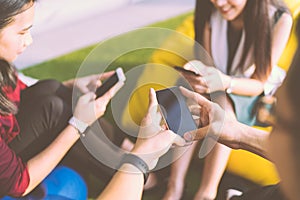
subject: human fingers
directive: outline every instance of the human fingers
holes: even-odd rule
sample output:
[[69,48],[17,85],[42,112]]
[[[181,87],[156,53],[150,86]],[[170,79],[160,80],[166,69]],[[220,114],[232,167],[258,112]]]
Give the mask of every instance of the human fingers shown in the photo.
[[190,61],[183,66],[186,69],[191,70],[198,74],[202,76],[206,74],[206,70],[207,66],[202,63],[201,61],[197,60],[193,60],[191,61]]
[[100,86],[102,83],[101,78],[101,74],[96,74],[91,77],[91,82],[89,83],[89,87],[92,87],[95,91],[96,89],[96,88]]
[[192,115],[194,120],[197,125],[197,127],[200,127],[208,125],[209,123],[210,116],[209,115],[206,111],[204,107],[198,106],[192,106],[190,109]]
[[183,77],[184,77],[194,90],[195,91],[201,94],[206,93],[207,93],[208,88],[205,78],[200,76],[197,76],[187,73],[180,72]]
[[183,95],[188,98],[193,100],[199,104],[201,106],[206,106],[210,107],[211,102],[206,99],[206,98],[199,94],[191,91],[181,86],[179,87]]
[[102,81],[108,78],[114,74],[116,72],[114,71],[107,71],[109,72],[105,72],[98,75],[100,76],[98,76],[101,81]]
[[162,117],[159,111],[158,110],[158,104],[156,96],[156,94],[153,88],[150,88],[149,93],[149,102],[148,111],[141,123],[141,129],[139,137],[148,137],[158,132],[163,129],[160,124],[161,124]]
[[205,127],[200,128],[196,130],[187,132],[184,135],[184,139],[189,142],[190,141],[200,140],[204,138],[208,133],[209,126],[205,126]]
[[[141,125],[144,126],[148,125],[152,123],[153,117],[155,117],[157,113],[157,108],[158,104],[156,96],[156,94],[153,88],[150,88],[149,93],[149,97],[148,95],[149,101],[148,110],[146,114],[146,115],[142,121]],[[161,120],[161,119],[162,118],[158,119]]]
[[186,146],[187,143],[184,138],[183,138],[179,135],[170,130],[164,130],[159,133],[158,136],[160,140],[163,144],[162,147],[166,147],[167,149],[165,150],[167,150],[174,144],[178,146]]
[[197,127],[201,127],[201,122],[200,118],[195,118],[194,120],[197,126]]
[[185,79],[191,84],[196,84],[204,86],[208,85],[206,83],[206,82],[205,78],[201,76],[196,76],[188,73],[180,72]]
[[222,79],[219,75],[210,75],[206,77],[205,77],[208,87],[207,93],[211,93],[217,91],[224,91],[226,88],[225,84]]
[[181,146],[182,147],[187,145],[187,144],[186,140],[177,134],[173,133],[175,136],[173,141],[173,145],[174,144],[177,146]]
[[221,71],[214,67],[207,67],[206,71],[207,73],[207,75],[212,75],[216,74],[221,73]]
[[92,75],[85,77],[86,83],[85,87],[82,87],[81,89],[83,93],[85,93],[89,91],[95,91],[97,87],[99,87],[102,83],[100,79],[100,74],[96,74]]
[[96,118],[94,110],[93,111],[94,107],[93,103],[96,96],[94,93],[90,92],[83,95],[79,98],[74,111],[74,116],[81,121],[82,121],[90,125],[92,123],[93,123]]
[[[153,88],[150,88],[149,93],[149,104],[148,111],[155,110],[153,111],[157,111],[158,102],[157,99],[155,91]],[[156,110],[154,109],[152,108],[156,108]]]
[[199,116],[200,116],[201,111],[200,113],[201,106],[197,105],[192,105],[188,107],[190,108],[189,109],[192,115]]
[[194,84],[193,89],[196,93],[203,94],[209,94],[209,89],[210,88],[199,85],[195,85]]
[[181,73],[183,76],[187,81],[193,89],[196,92],[201,94],[206,93],[206,92],[208,88],[206,83],[202,77],[187,75],[183,73]]
[[99,117],[103,115],[109,102],[112,98],[117,92],[124,84],[123,82],[119,82],[116,84],[111,88],[103,95],[95,100],[95,108],[97,112],[97,116]]
[[80,97],[78,101],[79,102],[82,104],[84,104],[88,103],[96,98],[96,96],[93,92],[89,92],[85,94]]
[[114,86],[109,89],[105,94],[98,98],[99,99],[107,99],[109,100],[123,87],[124,83],[125,82],[117,82]]
[[152,88],[150,88],[149,95],[149,112],[151,116],[153,121],[154,121],[154,125],[160,128],[161,129],[162,129],[160,125],[162,118],[162,116],[158,109],[158,103],[155,90]]

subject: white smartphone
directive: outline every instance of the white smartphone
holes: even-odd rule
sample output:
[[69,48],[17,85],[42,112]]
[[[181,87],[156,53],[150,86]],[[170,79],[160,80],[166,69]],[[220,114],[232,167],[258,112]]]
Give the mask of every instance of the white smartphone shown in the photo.
[[117,83],[120,82],[124,82],[126,79],[125,75],[122,69],[123,68],[117,68],[114,74],[104,81],[100,87],[98,87],[95,93],[97,97],[97,98],[102,96],[112,87]]

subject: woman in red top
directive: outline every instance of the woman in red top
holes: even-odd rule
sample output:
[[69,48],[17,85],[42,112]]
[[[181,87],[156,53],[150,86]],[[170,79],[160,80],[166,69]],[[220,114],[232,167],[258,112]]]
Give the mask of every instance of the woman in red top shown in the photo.
[[[15,68],[11,64],[26,48],[32,41],[30,30],[32,26],[34,15],[34,8],[35,0],[1,0],[0,5],[0,100],[0,197],[6,195],[19,196],[23,196],[31,192],[54,168],[70,150],[66,158],[77,163],[77,166],[90,167],[88,171],[95,169],[99,175],[99,168],[103,166],[91,156],[87,152],[80,142],[77,142],[80,137],[78,124],[90,125],[105,112],[106,106],[117,90],[122,84],[114,86],[111,90],[101,97],[96,99],[95,94],[89,91],[90,86],[98,87],[101,83],[100,79],[109,77],[114,72],[109,72],[97,75],[93,75],[76,80],[76,87],[84,94],[78,100],[73,113],[72,110],[72,91],[75,81],[73,80],[67,81],[62,84],[53,80],[40,81],[31,87],[26,87],[26,85],[19,80]],[[80,152],[81,156],[77,154],[74,156],[75,152]],[[74,123],[68,122],[71,117]],[[84,161],[79,159],[87,159]]]

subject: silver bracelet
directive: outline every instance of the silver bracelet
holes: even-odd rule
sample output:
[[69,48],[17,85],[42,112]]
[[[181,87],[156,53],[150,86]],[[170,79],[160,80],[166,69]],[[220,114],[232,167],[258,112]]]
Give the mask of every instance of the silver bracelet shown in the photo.
[[72,116],[68,122],[71,125],[78,130],[81,136],[83,137],[85,136],[84,132],[85,132],[89,125],[73,116]]

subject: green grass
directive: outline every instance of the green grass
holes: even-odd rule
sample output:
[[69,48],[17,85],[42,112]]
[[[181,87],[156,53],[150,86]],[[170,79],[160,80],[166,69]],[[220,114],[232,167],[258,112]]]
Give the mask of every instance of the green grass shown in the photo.
[[[41,79],[53,78],[61,81],[69,79],[75,77],[78,70],[84,60],[91,52],[97,45],[93,45],[87,47],[59,57],[25,69],[21,71],[26,75],[36,78]],[[146,49],[139,51],[131,52],[115,60],[112,64],[113,68],[115,68],[119,66],[123,66],[124,70],[126,71],[132,67],[137,65],[146,63],[153,51],[152,49]],[[187,13],[177,17],[164,21],[147,26],[150,27],[158,27],[170,29],[174,29],[189,15],[192,13]],[[109,55],[114,55],[119,49],[119,41],[125,39],[122,37],[113,40],[106,45],[107,48],[103,54],[98,57],[99,65],[110,57]],[[132,40],[135,42],[140,42],[142,41]],[[147,42],[146,38],[144,42]]]

